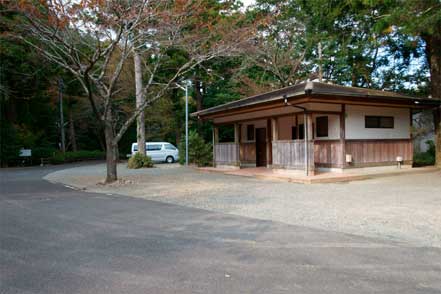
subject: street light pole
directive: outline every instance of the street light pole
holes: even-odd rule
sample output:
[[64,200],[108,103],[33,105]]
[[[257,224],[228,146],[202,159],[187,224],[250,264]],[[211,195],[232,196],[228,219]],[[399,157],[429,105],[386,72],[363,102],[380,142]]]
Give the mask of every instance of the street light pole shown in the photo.
[[64,124],[63,105],[63,93],[62,95],[64,85],[63,82],[63,81],[60,77],[58,85],[59,87],[59,105],[60,121],[61,141],[61,149],[64,154],[66,150],[65,145],[65,139]]
[[176,86],[185,91],[185,165],[188,166],[188,142],[188,82],[186,82],[185,87],[181,86],[181,85],[176,83]]

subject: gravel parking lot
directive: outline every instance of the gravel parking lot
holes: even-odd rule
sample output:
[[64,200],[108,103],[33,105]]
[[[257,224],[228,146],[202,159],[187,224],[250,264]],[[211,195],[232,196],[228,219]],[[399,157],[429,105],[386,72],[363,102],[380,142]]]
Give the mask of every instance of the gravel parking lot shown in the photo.
[[441,171],[430,173],[395,176],[347,183],[306,185],[257,179],[214,173],[202,172],[192,168],[185,168],[175,164],[169,165],[158,165],[154,169],[127,170],[124,164],[119,164],[119,173],[121,180],[117,183],[109,185],[96,184],[104,178],[105,170],[104,164],[98,164],[57,171],[46,176],[47,180],[57,182],[95,192],[126,195],[227,213],[309,227],[405,242],[413,246],[430,246],[441,247]]

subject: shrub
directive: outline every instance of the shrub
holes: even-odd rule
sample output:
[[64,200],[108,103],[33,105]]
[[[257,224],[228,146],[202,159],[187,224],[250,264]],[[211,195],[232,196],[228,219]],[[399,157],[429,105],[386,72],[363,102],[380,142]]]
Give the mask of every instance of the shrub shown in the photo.
[[428,150],[425,152],[418,153],[414,154],[413,161],[413,165],[416,166],[421,166],[434,165],[435,163],[435,145],[433,141],[428,140],[426,143],[428,146]]
[[133,169],[145,168],[149,168],[153,167],[153,162],[150,156],[144,155],[143,155],[140,153],[136,153],[128,159],[128,168]]
[[3,166],[7,166],[17,160],[18,160],[19,150],[20,149],[17,137],[17,133],[15,128],[12,124],[7,121],[0,121],[0,164],[3,168]]
[[426,143],[428,146],[428,150],[426,152],[430,155],[434,157],[435,157],[436,149],[434,141],[430,140],[427,140]]
[[106,154],[102,151],[97,150],[93,151],[83,150],[81,151],[70,152],[66,152],[63,154],[62,152],[58,152],[52,155],[49,160],[53,164],[60,164],[64,163],[80,161],[85,160],[91,160],[104,159]]
[[49,158],[53,156],[57,151],[57,149],[50,147],[34,147],[36,148],[32,148],[32,155],[33,161],[38,161],[42,158]]
[[[208,143],[204,142],[203,138],[195,131],[191,130],[189,133],[189,153],[188,151],[189,159],[189,163],[194,164],[200,167],[203,166],[208,166],[212,164],[212,145]],[[185,140],[182,140],[179,145],[179,162],[184,165],[185,162]],[[186,138],[183,135],[182,138]]]

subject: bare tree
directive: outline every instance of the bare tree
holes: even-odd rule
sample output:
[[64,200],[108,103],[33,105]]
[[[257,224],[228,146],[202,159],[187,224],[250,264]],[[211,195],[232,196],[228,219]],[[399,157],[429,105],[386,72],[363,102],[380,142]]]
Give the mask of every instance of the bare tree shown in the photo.
[[[40,52],[46,58],[71,73],[78,79],[87,95],[96,118],[103,130],[106,144],[107,183],[117,180],[118,143],[129,127],[148,105],[161,98],[170,87],[189,71],[201,63],[219,56],[237,54],[253,35],[257,23],[244,24],[243,20],[244,16],[238,11],[232,11],[230,1],[225,2],[226,10],[220,10],[217,15],[207,14],[202,1],[133,0],[121,1],[76,1],[48,0],[36,6],[34,1],[29,0],[11,4],[11,8],[20,13],[26,20],[20,30],[19,38]],[[118,88],[118,82],[124,65],[134,51],[143,53],[146,58],[144,64],[148,78],[142,89],[142,95],[149,98],[139,102],[131,113],[121,121],[114,98],[122,90]],[[185,54],[185,60],[173,68],[173,73],[165,77],[157,72],[168,61],[166,51],[172,48],[179,50]]]
[[253,46],[250,47],[248,58],[248,63],[260,67],[263,71],[276,79],[275,83],[272,87],[278,88],[296,84],[305,78],[304,63],[307,49],[304,43],[305,35],[305,27],[294,18],[284,19],[276,19],[279,13],[276,6],[273,12],[273,21],[261,26],[259,31],[254,40]]

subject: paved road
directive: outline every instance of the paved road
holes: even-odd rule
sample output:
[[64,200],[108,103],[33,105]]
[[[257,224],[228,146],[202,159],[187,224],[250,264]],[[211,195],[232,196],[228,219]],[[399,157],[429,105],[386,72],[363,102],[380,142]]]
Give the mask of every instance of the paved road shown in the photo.
[[0,293],[234,293],[441,293],[441,249],[425,247],[412,247],[402,244],[344,234],[240,217],[129,197],[86,193],[43,181],[41,177],[55,169],[52,168],[25,168],[0,171],[1,182],[0,199]]

